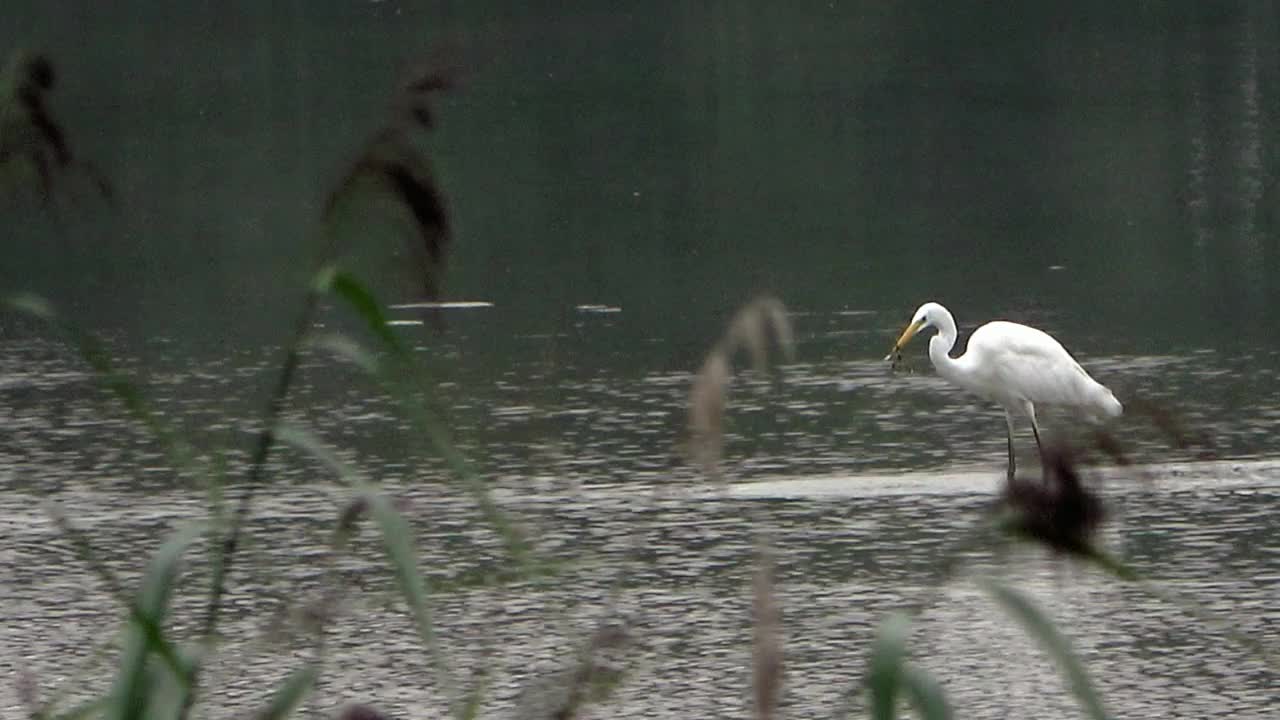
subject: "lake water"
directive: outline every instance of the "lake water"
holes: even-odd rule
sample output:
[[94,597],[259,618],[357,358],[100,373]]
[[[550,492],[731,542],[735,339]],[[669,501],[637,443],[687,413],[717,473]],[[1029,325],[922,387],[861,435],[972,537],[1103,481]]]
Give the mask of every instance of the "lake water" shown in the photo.
[[[786,706],[796,716],[835,716],[858,682],[875,625],[891,609],[920,608],[913,647],[921,664],[937,674],[958,710],[976,717],[1070,713],[1072,703],[1051,663],[978,589],[972,578],[997,576],[1033,594],[1071,636],[1117,717],[1267,717],[1275,700],[1275,671],[1217,627],[1143,592],[1033,551],[1003,552],[985,545],[967,550],[962,571],[940,583],[939,564],[983,517],[1003,477],[1002,417],[925,374],[893,376],[879,362],[830,358],[785,367],[778,387],[745,387],[735,395],[726,467],[736,482],[724,491],[702,481],[673,455],[688,372],[548,369],[535,352],[490,384],[457,366],[442,384],[465,448],[542,553],[570,563],[553,579],[505,586],[472,586],[464,578],[501,568],[502,548],[461,490],[439,481],[443,470],[398,429],[395,411],[335,363],[314,355],[304,367],[299,416],[405,501],[419,533],[423,567],[436,582],[463,581],[436,599],[443,645],[458,676],[487,671],[486,716],[505,717],[541,707],[599,623],[623,625],[634,643],[620,655],[627,675],[612,697],[587,716],[741,716],[749,708],[750,582],[755,542],[767,536],[776,550],[787,663]],[[90,532],[107,561],[128,577],[169,527],[203,513],[199,490],[177,489],[158,449],[90,389],[89,380],[58,346],[35,340],[9,344],[5,364],[4,529],[6,666],[31,671],[44,687],[88,676],[79,693],[107,679],[110,660],[77,672],[120,615],[68,548],[41,508],[53,499]],[[1162,446],[1159,434],[1132,418],[1119,431],[1141,459],[1174,458],[1132,475],[1110,472],[1102,484],[1113,516],[1102,539],[1152,580],[1264,645],[1277,643],[1277,528],[1270,510],[1280,497],[1280,469],[1271,446],[1254,438],[1275,408],[1273,381],[1233,389],[1247,373],[1203,369],[1208,353],[1178,358],[1105,358],[1093,363],[1099,376],[1130,380],[1136,392],[1221,383],[1223,393],[1256,393],[1267,401],[1245,418],[1207,399],[1183,404],[1191,424],[1210,433],[1230,459],[1205,462]],[[350,493],[319,467],[287,452],[255,509],[246,559],[232,597],[233,619],[209,680],[222,715],[252,708],[304,653],[280,619],[330,583],[320,562],[338,510]],[[339,571],[350,588],[328,636],[330,661],[311,710],[320,714],[342,700],[366,699],[407,718],[441,702],[426,657],[397,601],[370,529]],[[245,448],[252,420],[223,399],[270,375],[268,350],[172,369],[153,377],[157,402],[170,419]],[[180,636],[198,616],[202,571],[196,560],[173,623]],[[831,314],[830,322],[876,326],[873,315]],[[823,346],[820,337],[799,343],[801,357]]]
[[[955,311],[962,339],[984,320],[1003,316],[1049,329],[1131,408],[1115,429],[1140,471],[1102,473],[1111,518],[1100,539],[1158,585],[1280,654],[1280,435],[1280,367],[1271,309],[1280,304],[1276,152],[1265,142],[1280,122],[1278,18],[1269,3],[1080,4],[1070,9],[843,2],[787,11],[764,3],[563,7],[541,14],[507,2],[409,4],[391,1],[182,10],[140,0],[113,17],[17,2],[0,29],[0,48],[43,46],[61,70],[52,103],[78,149],[118,185],[118,208],[62,197],[53,210],[20,198],[0,205],[5,245],[0,291],[36,290],[103,338],[171,424],[205,453],[243,462],[315,249],[309,242],[326,190],[385,113],[398,67],[432,47],[449,47],[469,72],[464,89],[442,101],[431,150],[459,229],[444,294],[480,305],[449,309],[443,336],[415,324],[397,326],[432,373],[428,384],[462,450],[543,555],[565,561],[556,576],[500,586],[475,580],[503,566],[501,543],[436,457],[360,373],[320,352],[308,353],[288,411],[406,504],[426,573],[443,588],[434,600],[443,650],[460,686],[486,682],[483,717],[533,717],[599,626],[625,629],[622,682],[584,717],[741,717],[749,713],[751,558],[761,537],[775,548],[783,621],[787,717],[839,717],[861,678],[875,625],[892,609],[918,609],[911,649],[965,718],[1070,717],[1078,713],[1051,661],[977,589],[974,578],[997,576],[1032,594],[1071,637],[1114,717],[1271,718],[1280,706],[1276,669],[1214,622],[1036,550],[977,544],[946,582],[937,571],[988,508],[1004,471],[1004,423],[998,411],[937,379],[919,342],[907,349],[908,371],[891,372],[880,359],[919,303],[935,298]],[[49,520],[43,504],[56,501],[122,576],[133,579],[169,529],[204,512],[202,492],[174,473],[155,444],[94,388],[82,362],[32,322],[7,314],[0,321],[0,715],[17,716],[19,671],[71,701],[107,687],[120,611]],[[310,656],[288,609],[342,578],[342,613],[327,631],[323,680],[304,712],[320,718],[343,700],[369,701],[404,719],[438,713],[443,695],[387,573],[371,526],[333,567],[324,550],[349,490],[305,456],[277,453],[234,580],[225,641],[210,665],[207,717],[241,717],[265,701],[279,679]],[[724,488],[707,484],[679,454],[690,376],[737,306],[762,290],[784,299],[794,315],[798,354],[768,381],[740,374],[730,393]],[[176,638],[195,633],[206,568],[196,550],[171,620]],[[1173,447],[1136,401],[1159,405],[1194,434],[1190,447]],[[350,328],[349,320],[326,308],[322,330]],[[1047,432],[1072,436],[1079,428],[1050,415]],[[410,300],[372,276],[387,301]],[[1034,467],[1026,428],[1018,448]]]

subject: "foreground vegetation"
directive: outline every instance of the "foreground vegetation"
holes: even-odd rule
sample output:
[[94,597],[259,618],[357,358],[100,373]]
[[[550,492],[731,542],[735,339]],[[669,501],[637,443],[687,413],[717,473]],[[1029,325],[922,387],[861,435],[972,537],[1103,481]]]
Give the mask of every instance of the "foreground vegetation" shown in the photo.
[[[204,673],[224,631],[227,591],[242,560],[246,526],[265,483],[268,463],[283,445],[314,458],[351,489],[350,500],[333,521],[332,554],[346,553],[352,534],[361,522],[377,527],[388,571],[404,601],[442,697],[441,708],[423,708],[423,715],[473,718],[485,712],[485,683],[459,679],[441,647],[433,593],[419,564],[419,546],[401,509],[362,468],[352,466],[308,428],[287,418],[303,352],[322,350],[362,370],[395,404],[413,432],[441,459],[503,545],[503,569],[490,582],[501,583],[556,574],[557,568],[513,522],[451,438],[450,429],[428,402],[431,384],[424,368],[386,319],[384,306],[348,266],[354,243],[374,225],[390,226],[408,241],[417,294],[438,297],[451,233],[444,195],[436,185],[419,136],[435,123],[428,97],[453,85],[446,75],[416,72],[402,85],[396,114],[363,146],[348,172],[337,182],[325,205],[326,259],[303,296],[293,335],[284,341],[273,389],[265,400],[247,463],[238,467],[208,461],[152,407],[142,383],[124,374],[94,335],[66,320],[48,303],[32,294],[11,298],[10,308],[45,321],[78,351],[100,385],[162,446],[174,471],[205,489],[207,514],[175,529],[153,550],[139,581],[131,586],[108,567],[91,537],[55,505],[51,512],[63,538],[119,605],[122,617],[116,673],[108,693],[70,709],[23,690],[31,718],[178,718],[216,714],[219,693]],[[1083,477],[1082,464],[1089,456],[1081,448],[1058,447],[1045,455],[1042,478],[1015,478],[995,501],[993,514],[975,519],[972,535],[959,540],[935,581],[939,586],[955,577],[965,549],[1015,538],[1082,561],[1115,579],[1162,593],[1096,545],[1094,535],[1106,511]],[[731,482],[720,466],[735,363],[748,357],[753,372],[768,373],[775,350],[790,358],[795,346],[785,305],[772,297],[750,301],[734,316],[693,377],[689,396],[687,454],[713,484]],[[54,195],[63,172],[89,167],[74,159],[64,134],[45,108],[44,94],[53,87],[49,61],[24,54],[11,65],[0,162],[25,164],[18,170],[44,199]],[[939,680],[910,660],[910,611],[883,617],[872,645],[866,649],[862,684],[850,691],[864,696],[867,716],[891,719],[909,704],[921,718],[948,718],[954,715]],[[757,718],[776,718],[783,703],[786,673],[782,621],[768,539],[759,537],[753,586],[753,706]],[[1104,704],[1066,635],[1023,591],[985,577],[976,581],[1059,665],[1068,688],[1089,718],[1108,718]],[[182,568],[201,542],[215,548],[207,559],[210,583],[199,592],[203,611],[196,634],[179,636],[169,622]],[[589,647],[549,717],[572,718],[588,703],[603,703],[625,676],[596,667]],[[310,658],[299,664],[254,715],[261,718],[286,718],[298,708],[325,671],[325,647],[318,641]],[[325,301],[333,301],[362,321],[361,335],[317,331],[317,321]],[[1088,450],[1122,464],[1128,460],[1112,437],[1097,435]],[[311,629],[318,636],[334,615],[320,611]],[[370,707],[347,708],[348,718],[377,717]],[[99,180],[101,195],[111,198],[110,184]]]

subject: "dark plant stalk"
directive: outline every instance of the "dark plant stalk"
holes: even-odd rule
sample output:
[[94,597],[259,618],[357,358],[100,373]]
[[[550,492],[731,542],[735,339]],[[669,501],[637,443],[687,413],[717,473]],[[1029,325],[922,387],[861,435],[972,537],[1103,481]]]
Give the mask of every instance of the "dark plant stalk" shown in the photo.
[[[257,438],[244,487],[224,538],[218,560],[213,567],[211,589],[202,632],[206,644],[211,643],[221,615],[226,585],[226,579],[230,572],[252,501],[261,482],[266,463],[275,440],[275,429],[297,369],[301,349],[319,303],[320,290],[313,287],[308,292],[290,343],[286,347],[285,358],[274,389],[266,407],[262,427]],[[186,718],[196,696],[197,680],[194,673],[181,717]]]
[[400,379],[406,372],[415,368],[413,357],[387,323],[380,304],[373,295],[350,275],[330,266],[318,276],[316,285],[344,300],[359,314],[390,355],[395,364],[389,371],[366,368],[387,395],[398,402],[411,422],[416,425],[418,433],[427,437],[445,462],[474,498],[483,516],[495,529],[503,539],[515,565],[523,570],[529,570],[532,564],[530,543],[500,509],[478,475],[470,466],[453,441],[444,422],[435,411],[423,405],[406,401],[420,391],[428,390],[416,382]]

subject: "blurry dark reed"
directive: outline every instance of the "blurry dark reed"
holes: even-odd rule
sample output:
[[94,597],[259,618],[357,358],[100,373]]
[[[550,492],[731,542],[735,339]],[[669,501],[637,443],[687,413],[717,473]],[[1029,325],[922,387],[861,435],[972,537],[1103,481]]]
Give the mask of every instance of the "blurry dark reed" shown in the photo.
[[392,720],[391,717],[380,712],[369,705],[361,704],[350,704],[341,709],[335,720]]
[[759,720],[771,720],[777,716],[783,685],[782,613],[775,594],[775,566],[772,550],[761,540],[757,545],[755,565],[752,588],[753,641],[752,650],[752,682],[755,717]]
[[46,54],[19,49],[13,52],[0,78],[0,173],[11,174],[18,177],[18,184],[22,185],[23,176],[31,175],[39,195],[46,205],[54,198],[56,186],[68,173],[75,171],[88,178],[102,198],[110,202],[115,198],[110,182],[93,165],[76,157],[68,140],[66,131],[49,109],[49,96],[56,86],[57,76],[53,63]]
[[[418,148],[402,118],[397,118],[368,142],[358,161],[330,194],[322,213],[332,255],[359,236],[359,228],[350,224],[367,222],[371,206],[360,206],[360,201],[377,203],[387,198],[396,201],[412,216],[419,242],[410,245],[425,253],[419,258],[424,290],[428,297],[435,298],[450,237],[449,221],[424,153]],[[307,343],[321,296],[334,292],[349,302],[386,344],[395,348],[399,345],[371,297],[357,283],[326,265],[318,274],[307,294],[291,340],[285,346],[283,363],[267,406],[249,465],[248,475],[222,544],[219,561],[215,563],[213,579],[204,626],[205,639],[212,640],[220,616],[226,578],[232,566],[246,518],[275,440],[274,434],[295,376],[301,351]],[[403,90],[409,103],[410,114],[421,128],[429,128],[434,121],[427,103],[429,94],[450,85],[443,77],[428,72],[407,82]]]
[[[794,357],[794,333],[786,308],[780,300],[766,296],[749,301],[732,316],[723,335],[707,354],[691,385],[688,403],[688,453],[690,461],[712,480],[723,483],[725,479],[720,468],[724,444],[724,420],[734,358],[745,354],[753,371],[759,374],[768,373],[770,348],[776,348],[788,361]],[[777,717],[783,685],[782,617],[775,593],[775,570],[772,552],[766,540],[758,538],[751,592],[752,604],[752,660],[751,675],[752,701],[755,717],[766,720]]]
[[1171,445],[1174,449],[1183,451],[1194,450],[1196,459],[1209,460],[1216,459],[1218,455],[1217,449],[1211,436],[1206,431],[1193,429],[1167,404],[1153,402],[1140,397],[1129,400],[1127,413],[1146,418]]
[[987,580],[979,582],[992,598],[1021,624],[1027,633],[1037,641],[1055,661],[1068,680],[1068,689],[1088,716],[1094,720],[1107,720],[1108,716],[1082,662],[1072,649],[1069,639],[1060,632],[1048,615],[1025,595],[1011,587],[994,581]]
[[1044,545],[1052,550],[1069,554],[1085,554],[1091,546],[1093,535],[1106,516],[1103,503],[1096,493],[1086,487],[1081,478],[1077,457],[1070,446],[1059,443],[1050,443],[1041,448],[1042,475],[1031,479],[1020,474],[1008,480],[1003,489],[1001,500],[1003,507],[1009,512],[1007,530]]
[[[224,594],[256,492],[263,483],[266,465],[279,434],[314,451],[318,443],[298,442],[303,433],[280,426],[302,350],[310,345],[311,332],[321,297],[333,295],[352,307],[395,358],[397,372],[409,369],[411,358],[386,323],[378,302],[353,279],[326,265],[307,291],[292,338],[285,344],[280,371],[265,408],[233,513],[224,528],[219,505],[221,478],[209,477],[215,553],[203,627],[203,651],[190,656],[176,649],[163,635],[163,613],[177,581],[176,562],[195,535],[183,534],[160,549],[137,599],[131,600],[118,579],[96,557],[86,537],[63,516],[55,515],[62,532],[130,613],[137,640],[127,647],[116,685],[103,705],[109,717],[185,717],[197,701],[198,656],[214,647]],[[428,128],[434,122],[427,96],[450,85],[443,75],[427,73],[414,76],[404,85],[399,116],[367,144],[360,160],[331,195],[324,215],[332,240],[344,231],[331,225],[340,205],[349,202],[353,186],[368,178],[375,180],[374,199],[380,194],[400,204],[413,219],[424,257],[418,268],[427,297],[435,298],[449,240],[449,221],[423,155],[410,131]],[[74,161],[63,132],[47,112],[43,95],[53,84],[52,66],[41,56],[19,56],[9,65],[10,93],[3,98],[3,160],[27,159],[39,171],[47,195],[54,177],[52,170],[82,165]],[[424,579],[417,569],[413,536],[406,521],[386,498],[366,487],[343,515],[335,541],[335,553],[359,515],[370,515],[381,529],[389,562],[425,645],[432,649],[450,707],[460,708],[443,660],[437,656]],[[48,304],[31,295],[12,299],[11,306],[44,319],[59,328],[94,369],[96,378],[164,445],[177,469],[196,465],[189,446],[151,412],[140,389],[117,372],[95,338],[59,318]],[[523,541],[461,459],[440,424],[430,421],[432,443],[451,459],[451,467],[460,467],[489,519],[498,526],[519,560],[525,557]],[[288,715],[317,680],[319,656],[292,674],[256,716],[268,718]],[[325,597],[312,613],[315,626],[321,627],[332,611],[333,597]],[[364,356],[363,368],[380,369],[378,362],[349,340],[344,346],[351,354]],[[168,670],[159,686],[150,657],[157,657]],[[371,208],[343,208],[357,220]],[[331,338],[330,347],[344,344]]]
[[[353,164],[327,198],[323,213],[332,258],[341,258],[351,253],[367,253],[371,250],[354,245],[367,233],[371,218],[384,215],[405,237],[403,247],[412,261],[401,264],[401,274],[414,277],[415,294],[432,302],[439,299],[447,252],[452,242],[452,228],[446,202],[437,182],[425,141],[425,134],[437,125],[432,97],[455,87],[457,71],[449,68],[429,67],[415,69],[398,88],[393,105],[395,110],[381,128],[364,144]],[[431,314],[439,328],[440,322],[439,310]]]
[[602,700],[621,679],[620,655],[625,652],[633,640],[625,628],[610,622],[605,622],[597,627],[577,654],[576,659],[562,678],[552,678],[559,686],[554,692],[555,699],[546,710],[527,714],[552,720],[571,720],[577,717],[587,703]]

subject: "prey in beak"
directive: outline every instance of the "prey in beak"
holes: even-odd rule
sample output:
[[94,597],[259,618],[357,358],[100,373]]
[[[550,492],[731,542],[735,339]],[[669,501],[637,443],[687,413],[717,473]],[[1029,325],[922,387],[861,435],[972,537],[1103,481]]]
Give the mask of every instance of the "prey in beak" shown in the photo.
[[925,320],[917,320],[907,326],[894,344],[890,352],[884,359],[884,361],[890,361],[895,370],[901,362],[902,356],[901,350],[919,331],[925,324]]

